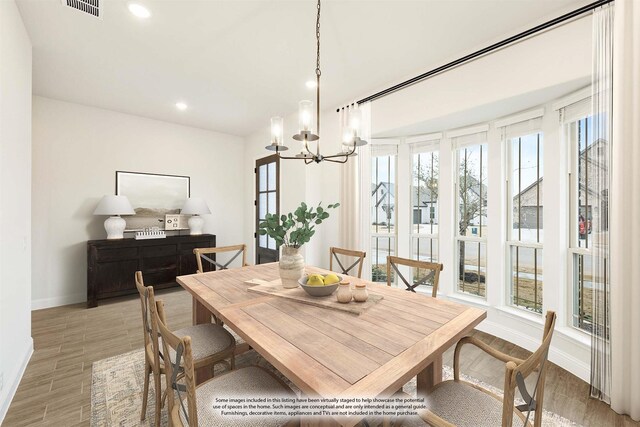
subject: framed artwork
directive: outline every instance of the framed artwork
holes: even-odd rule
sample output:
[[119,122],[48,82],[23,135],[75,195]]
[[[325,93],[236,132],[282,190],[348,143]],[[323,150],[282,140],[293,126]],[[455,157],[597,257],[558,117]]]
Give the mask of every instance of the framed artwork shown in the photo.
[[156,174],[122,171],[116,171],[116,195],[126,195],[137,214],[123,217],[126,222],[126,231],[135,231],[150,227],[156,227],[165,228],[165,215],[174,215],[179,214],[186,200],[190,195],[190,177],[186,176]]

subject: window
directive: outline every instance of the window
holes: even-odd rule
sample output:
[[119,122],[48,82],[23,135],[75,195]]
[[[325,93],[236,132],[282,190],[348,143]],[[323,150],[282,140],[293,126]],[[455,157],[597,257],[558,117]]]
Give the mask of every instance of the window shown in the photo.
[[588,116],[568,123],[566,129],[570,150],[570,208],[569,212],[570,236],[569,258],[573,299],[572,310],[573,326],[586,331],[591,331],[593,323],[593,302],[594,283],[606,283],[607,277],[596,277],[595,263],[601,263],[604,267],[601,271],[606,271],[607,258],[599,259],[595,257],[593,251],[595,234],[608,232],[608,181],[602,179],[604,168],[608,168],[608,141],[594,138],[594,117]]
[[509,206],[507,220],[508,226],[509,270],[509,301],[511,305],[538,313],[542,313],[543,268],[542,264],[543,220],[542,190],[543,168],[543,154],[542,133],[539,132],[507,139],[508,161],[507,181]]
[[396,168],[397,146],[385,145],[373,145],[371,149],[372,153],[371,168],[371,249],[372,282],[387,282],[386,267],[387,255],[395,255],[396,247],[396,207],[395,203],[396,191]]
[[[437,143],[424,146],[416,144],[412,145],[412,172],[411,195],[411,257],[417,260],[433,262],[437,262],[439,258],[438,253],[438,196],[439,174],[439,156]],[[412,277],[414,281],[421,281],[430,271],[413,268]]]
[[458,291],[486,298],[486,265],[487,255],[486,250],[487,222],[487,155],[486,132],[482,132],[451,139],[456,148],[457,165],[457,172],[456,180],[458,199],[456,239],[457,243],[458,265]]

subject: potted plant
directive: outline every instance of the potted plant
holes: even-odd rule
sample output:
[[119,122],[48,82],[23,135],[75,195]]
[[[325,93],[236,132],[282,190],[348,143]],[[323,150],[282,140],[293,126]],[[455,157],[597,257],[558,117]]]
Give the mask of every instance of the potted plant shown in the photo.
[[279,270],[282,283],[284,288],[294,288],[298,286],[298,280],[304,273],[304,259],[299,252],[301,247],[308,242],[315,233],[315,227],[330,217],[329,210],[339,207],[339,203],[329,204],[325,210],[319,202],[317,207],[309,207],[303,201],[300,206],[292,213],[279,216],[275,214],[267,214],[264,221],[259,224],[259,234],[268,236],[274,239],[277,245],[282,247],[282,255],[279,262]]

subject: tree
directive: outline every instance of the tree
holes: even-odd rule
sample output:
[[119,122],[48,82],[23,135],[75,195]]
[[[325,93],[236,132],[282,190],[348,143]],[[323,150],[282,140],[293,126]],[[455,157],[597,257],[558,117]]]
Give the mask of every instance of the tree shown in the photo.
[[[482,209],[485,208],[484,203],[486,199],[486,173],[480,174],[475,166],[475,162],[471,159],[469,159],[467,150],[464,150],[464,157],[460,158],[458,183],[459,193],[459,235],[464,236],[468,228],[476,218],[480,219],[482,215]],[[459,275],[460,279],[464,280],[465,250],[465,245],[461,244],[459,250]]]

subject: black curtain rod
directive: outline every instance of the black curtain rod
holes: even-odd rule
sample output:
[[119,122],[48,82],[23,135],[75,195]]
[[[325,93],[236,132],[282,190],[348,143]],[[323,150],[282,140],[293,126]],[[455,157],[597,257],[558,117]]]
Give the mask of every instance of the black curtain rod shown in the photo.
[[[358,105],[382,97],[411,85],[419,82],[447,70],[484,55],[549,28],[593,10],[614,1],[615,0],[599,0],[575,10],[515,35],[446,64],[426,72],[422,74],[357,101]],[[340,108],[336,110],[339,112]]]

